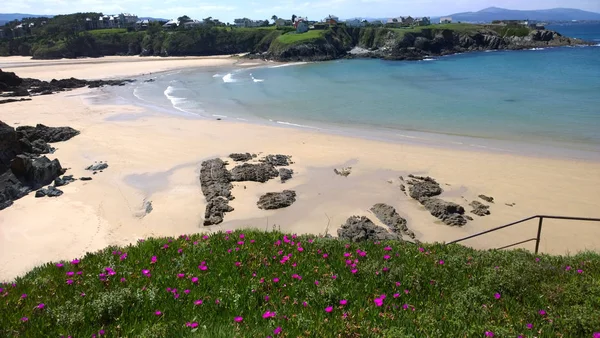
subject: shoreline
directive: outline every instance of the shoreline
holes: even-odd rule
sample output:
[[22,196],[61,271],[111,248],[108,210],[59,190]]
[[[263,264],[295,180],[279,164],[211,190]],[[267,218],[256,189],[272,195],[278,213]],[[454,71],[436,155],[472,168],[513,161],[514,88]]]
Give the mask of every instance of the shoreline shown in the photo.
[[[286,232],[320,234],[329,226],[329,233],[335,235],[338,227],[353,215],[366,216],[376,221],[369,209],[377,202],[394,206],[400,215],[408,220],[408,226],[423,242],[448,241],[536,214],[556,214],[597,218],[596,196],[600,188],[600,164],[595,163],[439,148],[428,146],[384,142],[311,131],[236,122],[186,118],[129,105],[87,104],[90,95],[97,95],[97,90],[81,89],[48,96],[35,96],[32,101],[4,105],[2,120],[13,126],[44,124],[51,126],[71,126],[82,133],[67,142],[53,144],[57,151],[47,157],[58,158],[74,177],[86,176],[83,168],[96,161],[108,161],[109,168],[89,182],[78,181],[64,187],[63,197],[35,199],[33,193],[16,201],[12,207],[0,211],[0,280],[10,280],[36,266],[51,260],[72,259],[111,245],[125,245],[150,236],[177,236],[181,234],[247,228],[266,228],[276,225]],[[253,182],[235,183],[232,193],[236,198],[229,204],[236,210],[226,214],[224,223],[210,227],[201,226],[206,205],[198,177],[200,162],[211,158],[224,157],[233,152],[292,155],[295,177],[283,184],[276,179],[262,184]],[[440,223],[415,201],[401,193],[399,177],[410,174],[432,176],[444,185],[441,198],[466,206],[480,194],[496,197],[496,203],[490,205],[491,215],[475,219],[462,228],[453,228]],[[544,228],[541,252],[563,254],[579,250],[600,248],[600,228],[580,222],[564,223],[548,221]],[[521,227],[511,228],[463,243],[476,248],[490,248],[532,237],[537,224],[526,224]],[[264,193],[284,189],[296,190],[298,201],[286,209],[265,212],[256,207],[257,198]],[[90,74],[111,73],[110,65],[87,67]],[[334,175],[333,168],[353,167],[350,177]],[[152,201],[154,211],[140,218],[145,200]],[[129,71],[147,72],[153,65],[140,62]],[[61,70],[66,73],[77,67],[68,66]],[[205,61],[203,67],[212,67],[211,61]],[[129,119],[115,119],[114,116],[129,116]]]

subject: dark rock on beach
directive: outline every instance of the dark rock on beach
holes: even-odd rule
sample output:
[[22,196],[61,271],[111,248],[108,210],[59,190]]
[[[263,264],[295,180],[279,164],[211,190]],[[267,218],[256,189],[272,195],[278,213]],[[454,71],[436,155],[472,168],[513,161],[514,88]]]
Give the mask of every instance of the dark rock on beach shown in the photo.
[[43,188],[37,191],[36,192],[35,196],[36,198],[45,197],[58,197],[62,195],[63,191],[60,190],[53,186],[48,186],[47,188]]
[[397,234],[388,232],[385,228],[375,225],[371,220],[366,217],[352,216],[341,227],[337,232],[340,239],[349,240],[353,242],[360,242],[370,240],[396,240],[400,241],[403,239]]
[[489,206],[487,205],[485,205],[477,201],[474,201],[469,204],[474,209],[470,212],[476,215],[481,216],[490,215]]
[[30,98],[26,98],[14,99],[10,98],[12,99],[4,99],[0,100],[0,104],[4,104],[16,102],[31,101],[31,99]]
[[268,163],[251,164],[245,163],[241,165],[234,167],[231,171],[231,181],[250,181],[263,183],[269,180],[278,176],[279,172],[275,169],[273,165]]
[[290,169],[284,168],[280,168],[279,171],[279,176],[281,180],[282,183],[284,183],[288,180],[292,178],[294,171]]
[[90,181],[93,179],[90,177],[80,177],[79,180],[84,181]]
[[49,127],[42,124],[38,124],[34,127],[30,126],[25,126],[17,127],[16,130],[20,137],[21,138],[25,138],[32,142],[39,140],[50,143],[66,141],[79,134],[80,132],[70,127]]
[[290,163],[290,156],[278,154],[276,155],[267,155],[262,161],[266,163],[270,164],[273,166],[288,166]]
[[400,234],[404,234],[414,239],[415,237],[414,233],[408,229],[407,224],[407,220],[401,217],[392,206],[386,204],[380,203],[376,204],[370,209],[377,218],[383,223],[388,226],[393,233]]
[[101,162],[89,166],[85,168],[86,170],[95,171],[100,171],[108,168],[108,164],[106,163]]
[[339,170],[336,168],[334,168],[334,172],[335,174],[340,176],[347,177],[351,174],[352,167],[344,167]]
[[494,198],[492,197],[490,197],[482,194],[478,196],[480,198],[485,201],[489,203],[494,203]]
[[226,168],[226,163],[220,159],[212,159],[203,162],[201,166],[200,178],[202,191],[208,203],[206,208],[204,226],[212,225],[221,223],[225,212],[233,211],[233,208],[228,205],[229,200],[232,200],[231,190],[233,186],[230,182],[231,178],[231,174]]
[[293,204],[296,200],[296,195],[295,191],[285,190],[279,193],[273,192],[268,193],[260,197],[257,204],[260,209],[268,210],[277,209],[288,207]]
[[233,153],[228,156],[231,158],[231,159],[237,162],[245,162],[250,160],[254,157],[249,153]]
[[430,177],[423,177],[419,176],[409,175],[410,180],[407,182],[409,186],[409,195],[413,198],[420,202],[424,199],[440,195],[443,191],[439,183],[434,179]]
[[34,190],[53,182],[55,178],[63,174],[64,172],[58,159],[50,160],[44,156],[37,158],[32,158],[25,155],[17,155],[11,163],[11,169],[14,175],[26,185]]
[[439,219],[446,224],[452,226],[462,226],[467,223],[467,219],[463,216],[465,211],[463,207],[455,203],[444,201],[438,198],[424,198],[421,202],[424,207],[434,216]]
[[57,187],[63,186],[73,182],[76,180],[73,177],[73,175],[63,175],[65,176],[55,178],[54,181],[54,186]]

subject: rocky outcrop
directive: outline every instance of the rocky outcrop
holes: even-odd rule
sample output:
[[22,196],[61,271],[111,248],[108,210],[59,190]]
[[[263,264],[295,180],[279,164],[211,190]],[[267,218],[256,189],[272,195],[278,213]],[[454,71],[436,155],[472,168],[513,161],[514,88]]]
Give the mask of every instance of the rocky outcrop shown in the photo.
[[228,156],[231,158],[231,159],[237,162],[245,162],[250,160],[253,158],[252,154],[248,153],[233,153]]
[[424,199],[440,195],[443,191],[439,183],[430,177],[423,177],[419,176],[409,175],[410,180],[406,181],[410,188],[409,191],[409,196],[415,199],[421,203]]
[[79,134],[80,132],[70,127],[48,127],[42,124],[38,124],[34,127],[28,126],[17,127],[16,130],[20,138],[25,138],[32,142],[37,140],[41,140],[45,142],[52,143],[66,141]]
[[257,204],[260,209],[268,210],[279,209],[283,208],[288,207],[293,204],[296,200],[296,195],[295,191],[287,190],[282,191],[284,192],[271,192],[264,195],[259,198]]
[[347,177],[351,174],[352,168],[353,167],[344,167],[339,170],[336,168],[333,170],[336,175],[340,176]]
[[234,167],[231,171],[231,181],[250,181],[263,183],[269,180],[278,176],[279,172],[275,169],[273,165],[269,163],[265,163],[253,164],[245,163],[241,165]]
[[287,166],[292,163],[290,161],[291,156],[278,154],[276,155],[268,155],[262,160],[261,161],[269,164],[273,166]]
[[58,197],[62,195],[63,191],[60,190],[53,186],[48,186],[47,188],[43,188],[37,191],[36,192],[35,196],[36,198],[47,197]]
[[202,191],[208,203],[206,208],[204,225],[207,226],[221,223],[225,212],[233,211],[233,208],[228,205],[229,200],[232,200],[231,190],[233,187],[231,183],[231,174],[226,168],[226,163],[220,159],[212,159],[203,162],[201,166],[200,178]]
[[32,158],[25,155],[17,155],[11,163],[11,171],[23,184],[34,190],[53,182],[55,178],[63,174],[64,172],[58,159],[50,160],[44,156],[37,158]]
[[1,121],[0,122],[0,173],[5,172],[10,166],[10,161],[23,151],[20,144],[18,136],[14,128]]
[[481,203],[477,201],[474,201],[469,204],[474,209],[470,212],[472,213],[479,216],[483,216],[490,215],[489,206]]
[[3,72],[0,68],[0,96],[7,97],[15,97],[35,95],[46,95],[73,89],[86,87],[95,88],[105,86],[122,86],[134,80],[93,80],[89,81],[74,78],[57,80],[55,79],[49,82],[28,78],[21,78],[11,72]]
[[402,237],[397,234],[388,232],[385,228],[375,225],[371,220],[366,217],[352,216],[341,227],[337,232],[340,239],[348,240],[354,242],[360,242],[370,240],[393,240],[402,241]]
[[407,228],[407,220],[401,217],[392,206],[381,203],[378,204],[376,204],[370,209],[373,213],[379,220],[390,228],[391,232],[398,234],[403,234],[408,236],[413,239],[415,238],[415,234]]
[[455,203],[444,201],[438,198],[426,198],[421,202],[424,207],[434,216],[439,219],[446,224],[452,226],[462,226],[467,223],[467,219],[463,216],[465,211],[463,207]]
[[280,168],[279,171],[279,176],[281,180],[282,183],[284,183],[288,180],[292,178],[294,172],[292,169],[284,168]]
[[54,181],[54,186],[57,187],[64,186],[70,183],[75,182],[75,180],[73,177],[73,175],[63,175],[65,176],[55,178]]

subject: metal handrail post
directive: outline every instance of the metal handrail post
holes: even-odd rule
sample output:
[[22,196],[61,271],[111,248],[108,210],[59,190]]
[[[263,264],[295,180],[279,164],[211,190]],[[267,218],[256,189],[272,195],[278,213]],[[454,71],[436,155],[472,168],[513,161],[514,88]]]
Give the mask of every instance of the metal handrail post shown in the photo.
[[543,223],[543,216],[539,216],[539,221],[537,235],[536,239],[535,254],[538,254],[540,241],[541,239],[541,234]]

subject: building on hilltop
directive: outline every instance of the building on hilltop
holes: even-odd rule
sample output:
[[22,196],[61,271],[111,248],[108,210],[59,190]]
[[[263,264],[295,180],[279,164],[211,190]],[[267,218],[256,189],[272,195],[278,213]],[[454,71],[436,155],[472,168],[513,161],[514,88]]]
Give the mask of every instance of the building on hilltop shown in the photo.
[[174,19],[170,20],[163,25],[163,28],[172,29],[172,28],[176,28],[179,24],[178,20]]
[[264,24],[264,20],[253,20],[246,18],[242,18],[240,19],[236,19],[234,20],[234,24],[238,27],[259,27],[263,25]]
[[448,24],[452,23],[452,17],[442,17],[441,16],[439,24],[440,23],[441,24]]
[[123,28],[134,27],[138,19],[137,15],[133,15],[128,13],[122,13],[118,15],[118,24],[119,28]]
[[339,22],[339,17],[335,16],[330,14],[329,16],[324,19],[324,22],[330,25],[337,25]]
[[299,33],[304,33],[308,31],[309,30],[308,19],[306,18],[300,17],[296,17],[294,23],[294,28],[296,28],[296,32]]
[[135,29],[138,30],[146,30],[149,26],[150,23],[148,19],[144,19],[146,20],[138,20],[135,24]]
[[431,24],[430,18],[428,17],[421,17],[419,18],[415,18],[414,20],[414,24],[418,26],[427,26]]

